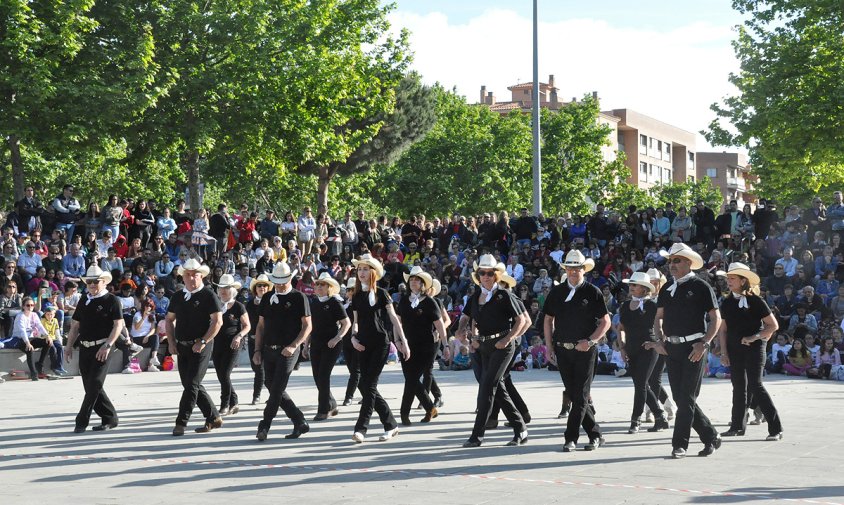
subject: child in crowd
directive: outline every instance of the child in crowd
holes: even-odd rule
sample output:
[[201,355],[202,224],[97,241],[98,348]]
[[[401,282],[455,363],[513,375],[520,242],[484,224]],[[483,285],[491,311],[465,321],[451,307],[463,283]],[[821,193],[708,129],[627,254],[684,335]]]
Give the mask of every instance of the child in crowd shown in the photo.
[[398,361],[398,353],[397,349],[394,344],[390,342],[387,359],[387,364],[396,364]]
[[534,336],[531,342],[532,345],[530,346],[529,351],[532,357],[533,368],[544,368],[546,365],[546,347],[544,344],[542,339],[538,336]]
[[51,368],[56,375],[63,376],[69,373],[62,367],[63,352],[62,339],[59,320],[56,317],[56,306],[50,303],[47,303],[42,307],[43,313],[41,320],[42,325],[47,332],[44,337],[47,341],[48,345],[42,349],[39,361],[37,365],[37,369],[40,375],[43,368],[43,364],[48,353],[51,361]]
[[471,358],[470,356],[469,347],[465,345],[461,345],[458,353],[454,357],[451,366],[451,370],[466,370],[471,369]]
[[[708,371],[707,375],[711,378],[720,378],[718,379],[730,378],[730,367],[721,365],[720,352],[710,352],[708,356]],[[722,351],[726,353],[726,350]]]
[[784,333],[780,333],[776,335],[776,340],[772,347],[768,362],[766,365],[766,370],[770,373],[783,373],[783,366],[786,362],[787,357],[792,346],[788,341],[788,336]]
[[811,355],[806,348],[804,341],[800,339],[795,339],[787,356],[787,363],[783,364],[783,369],[786,375],[805,375],[806,371],[812,367],[814,363],[812,360]]
[[818,358],[818,355],[821,350],[821,346],[817,343],[814,335],[810,333],[804,336],[804,341],[805,347],[810,354],[813,363],[817,362]]
[[835,347],[834,341],[832,337],[827,337],[822,340],[821,350],[818,353],[817,359],[815,361],[815,366],[807,370],[807,376],[812,378],[829,379],[832,367],[841,365],[841,361],[839,352]]

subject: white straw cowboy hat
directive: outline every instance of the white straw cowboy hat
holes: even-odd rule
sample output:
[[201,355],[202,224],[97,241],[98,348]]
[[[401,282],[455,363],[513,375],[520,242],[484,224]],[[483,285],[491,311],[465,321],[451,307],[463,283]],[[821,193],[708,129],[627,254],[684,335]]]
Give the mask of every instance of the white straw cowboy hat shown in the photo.
[[108,271],[103,271],[100,267],[95,264],[89,267],[86,272],[86,275],[81,278],[85,282],[97,280],[103,280],[106,285],[112,282],[112,274]]
[[185,272],[190,271],[196,271],[200,272],[203,277],[209,276],[210,272],[210,266],[202,264],[195,258],[190,258],[180,266],[177,272],[179,276],[183,276]]
[[352,289],[356,288],[356,282],[355,277],[349,277],[346,282],[346,289]]
[[361,265],[367,265],[376,272],[376,280],[380,280],[384,274],[384,268],[381,262],[369,254],[364,254],[357,259],[353,259],[352,262],[353,266],[358,267]]
[[328,285],[328,295],[333,296],[339,294],[340,290],[340,286],[339,282],[335,279],[327,272],[322,272],[314,284],[318,284],[320,283]]
[[500,262],[491,254],[483,254],[478,260],[473,263],[474,270],[471,275],[472,279],[476,284],[480,284],[477,274],[477,271],[481,269],[491,269],[499,273],[498,277],[506,271],[506,266]]
[[499,282],[504,283],[509,287],[507,288],[512,289],[517,285],[517,281],[511,276],[505,273],[502,273],[499,278]]
[[626,284],[629,284],[641,286],[647,288],[650,292],[654,292],[655,288],[651,282],[651,278],[649,274],[644,272],[634,272],[629,279],[623,279],[622,282]]
[[739,262],[734,262],[729,264],[728,269],[726,272],[718,270],[715,274],[719,276],[736,275],[745,278],[749,281],[751,287],[758,286],[760,283],[760,277],[746,265]]
[[703,267],[704,262],[701,256],[687,245],[683,243],[674,243],[668,252],[662,250],[658,253],[664,258],[679,257],[687,259],[691,261],[691,270],[697,270]]
[[414,266],[409,273],[403,274],[405,281],[409,283],[410,278],[415,277],[419,278],[423,285],[421,292],[424,293],[428,291],[432,287],[433,283],[433,279],[431,275],[423,270],[421,266]]
[[439,295],[442,290],[442,285],[440,281],[438,279],[434,278],[432,281],[431,292],[431,296],[435,296]]
[[562,264],[563,267],[574,268],[581,267],[584,269],[584,273],[589,272],[594,268],[595,264],[594,260],[591,258],[586,258],[578,249],[572,249],[566,256]]
[[261,274],[253,281],[252,281],[249,288],[254,297],[256,294],[257,287],[258,287],[263,285],[270,289],[273,288],[273,283],[271,282],[266,274]]
[[272,273],[268,277],[269,281],[275,284],[288,284],[298,272],[297,270],[291,270],[290,266],[285,262],[279,262],[274,265]]
[[225,274],[220,277],[219,283],[214,284],[219,288],[232,288],[236,290],[240,289],[242,285],[240,282],[235,281],[234,277],[230,274]]
[[652,268],[647,271],[647,274],[652,281],[659,281],[658,284],[659,284],[655,289],[658,291],[667,281],[666,277],[662,273],[662,272],[655,268]]

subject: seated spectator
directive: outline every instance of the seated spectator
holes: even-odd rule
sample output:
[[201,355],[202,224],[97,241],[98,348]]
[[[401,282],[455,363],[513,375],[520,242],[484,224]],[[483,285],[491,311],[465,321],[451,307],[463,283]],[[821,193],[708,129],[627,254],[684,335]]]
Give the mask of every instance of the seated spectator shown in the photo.
[[57,307],[49,302],[42,307],[43,314],[41,322],[47,333],[39,338],[43,337],[46,341],[42,347],[42,351],[36,368],[39,375],[42,373],[45,357],[49,354],[51,362],[51,368],[54,374],[60,376],[69,375],[62,365],[63,355],[62,336],[61,325],[59,321],[56,317]]
[[[156,307],[154,301],[146,297],[142,303],[141,309],[134,314],[129,331],[129,335],[133,343],[142,347],[150,348],[150,355],[148,363],[146,367],[146,371],[151,372],[159,372],[158,366],[161,364],[158,359],[159,337],[156,330],[157,326],[156,317]],[[128,347],[123,349],[123,374],[129,374],[134,373],[130,367],[130,360],[133,351]]]
[[19,255],[17,262],[18,271],[25,281],[35,276],[37,269],[42,267],[42,257],[36,253],[36,247],[34,243],[28,240],[25,245],[25,251]]
[[84,256],[82,256],[80,246],[74,243],[69,246],[69,251],[62,260],[62,269],[67,279],[78,283],[85,274],[86,270],[86,264]]
[[811,355],[806,348],[802,339],[795,339],[787,356],[787,361],[783,366],[784,374],[789,375],[804,376],[809,369],[814,365]]
[[832,298],[829,304],[829,307],[836,321],[840,323],[844,320],[844,285],[839,285],[836,296]]
[[0,348],[16,348],[25,354],[31,380],[35,381],[39,379],[33,360],[32,353],[35,348],[51,347],[45,336],[48,332],[43,326],[40,319],[35,311],[35,302],[29,297],[23,299],[21,310],[15,318],[10,337],[0,340]]
[[788,342],[788,336],[784,333],[778,333],[776,339],[771,349],[771,353],[766,364],[766,370],[770,373],[783,373],[783,366],[787,361],[787,357],[792,346]]
[[472,368],[471,362],[471,358],[468,346],[464,345],[459,347],[459,351],[453,358],[450,370],[468,370]]
[[816,362],[821,349],[821,345],[816,342],[815,335],[811,333],[807,333],[803,338],[804,342],[804,346],[809,353],[811,357],[812,363]]
[[784,272],[787,277],[793,277],[796,275],[796,271],[798,263],[796,259],[792,257],[793,253],[793,248],[789,246],[783,249],[783,256],[775,262],[775,266],[781,266],[784,268]]
[[711,352],[708,353],[707,372],[707,376],[711,378],[718,378],[722,379],[726,378],[730,378],[730,368],[721,364],[720,353]]
[[806,371],[807,377],[822,379],[829,379],[832,367],[841,366],[841,358],[838,349],[836,349],[834,339],[830,336],[823,339],[816,359],[813,367]]
[[788,330],[793,333],[800,323],[804,325],[812,332],[817,332],[818,328],[818,323],[814,315],[808,313],[808,308],[806,304],[801,302],[796,305],[796,313],[792,315],[789,321]]
[[17,284],[12,282],[5,285],[2,295],[0,295],[0,329],[2,329],[2,333],[1,337],[7,338],[11,336],[12,325],[16,317],[20,312],[22,308],[23,299],[22,295],[18,292]]

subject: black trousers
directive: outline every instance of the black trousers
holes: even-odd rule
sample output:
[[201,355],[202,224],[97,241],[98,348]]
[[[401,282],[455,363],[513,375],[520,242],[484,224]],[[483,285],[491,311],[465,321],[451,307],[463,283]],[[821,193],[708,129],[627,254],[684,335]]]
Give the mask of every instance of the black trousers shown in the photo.
[[358,389],[361,375],[360,362],[360,358],[359,354],[354,348],[351,343],[351,335],[346,335],[343,339],[343,347],[342,351],[344,356],[345,363],[349,373],[349,377],[344,398],[351,400],[354,396],[355,389]]
[[730,360],[731,381],[733,388],[733,398],[730,428],[736,430],[746,430],[746,418],[745,413],[748,407],[758,406],[762,411],[768,424],[769,434],[775,434],[782,431],[781,421],[771,398],[762,382],[762,373],[766,358],[766,342],[758,340],[748,346],[738,343],[728,342],[727,353]]
[[[528,407],[513,383],[511,372],[512,369],[519,356],[519,352],[515,352],[509,366],[505,372],[503,379],[504,385],[513,403],[521,415],[523,419],[529,416],[529,412]],[[502,406],[496,401],[493,406],[490,416],[490,419],[497,420]]]
[[594,375],[597,353],[595,346],[584,352],[573,349],[569,350],[555,344],[554,348],[560,375],[571,401],[571,411],[567,419],[567,427],[564,434],[565,442],[577,442],[581,425],[591,441],[601,437],[600,427],[596,422],[593,411],[589,406],[589,400],[591,396],[591,386]]
[[636,341],[636,345],[626,348],[629,361],[629,373],[634,383],[634,400],[631,421],[638,421],[643,413],[645,404],[651,409],[657,419],[664,419],[664,413],[656,394],[651,388],[649,381],[657,362],[658,353],[654,350],[647,350],[641,347],[641,343]]
[[240,346],[236,349],[231,349],[232,337],[221,336],[214,340],[214,348],[212,354],[216,375],[221,386],[221,408],[230,408],[239,404],[238,396],[234,389],[231,379],[231,374],[238,361],[240,350]]
[[648,380],[650,388],[653,391],[660,403],[664,404],[669,398],[668,393],[662,385],[662,376],[666,366],[666,356],[657,353],[657,359],[652,372]]
[[313,376],[318,392],[318,414],[327,414],[337,408],[337,403],[331,392],[331,375],[342,348],[341,345],[337,345],[333,348],[329,348],[326,342],[316,342],[312,341],[310,349],[311,364]]
[[75,423],[77,428],[86,428],[89,423],[92,411],[102,418],[102,424],[116,425],[118,421],[117,413],[112,403],[103,388],[108,369],[107,361],[102,363],[95,358],[100,346],[96,346],[88,348],[80,346],[78,350],[79,354],[79,368],[85,393],[82,404],[76,418]]
[[706,444],[711,442],[717,438],[718,434],[708,418],[696,403],[700,390],[703,375],[707,360],[706,352],[698,362],[691,362],[688,357],[692,351],[694,342],[686,342],[678,344],[665,343],[668,354],[666,361],[673,399],[676,405],[676,413],[672,444],[674,448],[688,449],[691,428],[693,428],[702,442]]
[[[425,386],[425,389],[428,394],[432,395],[435,401],[442,397],[442,392],[438,385],[436,380],[433,374],[434,370],[434,365],[432,362],[432,366],[423,374],[423,382]],[[434,364],[436,361],[436,347],[435,349]]]
[[437,350],[438,344],[429,340],[428,342],[409,342],[411,349],[411,359],[400,361],[404,377],[404,386],[400,409],[400,413],[403,418],[409,416],[414,398],[418,398],[426,412],[433,408],[434,404],[427,392],[424,381],[424,376],[426,372],[432,369]]
[[359,416],[354,429],[355,432],[366,434],[373,411],[377,412],[385,431],[392,430],[398,426],[388,404],[380,394],[377,387],[389,350],[389,343],[382,343],[365,345],[366,349],[362,351],[354,351],[358,355],[360,370],[360,379],[359,386],[363,396]]
[[296,405],[286,391],[290,376],[298,360],[301,349],[300,345],[290,357],[283,356],[281,349],[273,350],[266,346],[262,352],[262,361],[270,395],[264,410],[261,426],[268,431],[280,407],[284,411],[286,416],[297,426],[305,423],[304,415]]
[[258,399],[264,386],[265,379],[264,376],[264,370],[262,365],[256,365],[253,360],[254,353],[256,352],[254,335],[250,335],[247,341],[247,348],[249,355],[249,362],[254,373],[253,386],[253,399]]
[[496,349],[495,344],[500,338],[482,342],[475,354],[479,362],[480,375],[476,418],[470,440],[482,440],[485,432],[485,426],[492,412],[494,402],[498,403],[512,427],[516,435],[521,434],[526,428],[523,418],[510,397],[504,382],[504,374],[509,368],[515,352],[517,344],[513,342],[503,349]]
[[176,420],[176,425],[186,426],[195,406],[198,406],[205,418],[206,422],[210,422],[219,416],[219,412],[210,396],[202,384],[209,364],[214,347],[213,340],[199,353],[193,352],[192,345],[184,345],[177,342],[178,368],[181,382],[184,389],[181,397],[178,414]]

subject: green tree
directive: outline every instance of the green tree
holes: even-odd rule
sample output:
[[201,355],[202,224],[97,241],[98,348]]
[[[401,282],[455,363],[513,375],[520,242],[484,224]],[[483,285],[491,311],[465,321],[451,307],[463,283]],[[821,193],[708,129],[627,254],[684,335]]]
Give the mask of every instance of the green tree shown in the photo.
[[690,207],[699,201],[703,201],[709,207],[715,209],[719,209],[723,203],[723,197],[719,189],[713,185],[709,177],[705,177],[697,181],[689,181],[682,183],[674,183],[666,185],[660,185],[652,188],[652,193],[658,205],[664,205],[671,202],[677,210],[680,206]]
[[656,207],[658,204],[656,199],[646,190],[642,189],[637,186],[622,182],[603,201],[606,208],[619,212],[622,216],[626,215],[629,206],[634,205],[638,208]]
[[133,7],[117,2],[96,2],[92,0],[42,1],[0,0],[0,93],[0,130],[4,134],[3,151],[11,167],[14,198],[21,198],[26,180],[35,174],[26,169],[26,153],[31,153],[35,160],[66,159],[69,151],[79,163],[90,155],[85,150],[108,150],[109,137],[155,100],[158,92],[151,86],[151,76],[157,71],[152,62],[152,37],[149,25],[136,20]]
[[818,192],[840,187],[844,180],[844,35],[844,11],[840,0],[733,0],[733,7],[746,17],[733,46],[742,69],[728,78],[739,90],[739,95],[727,97],[722,103],[711,105],[717,116],[704,134],[713,145],[749,146],[750,164],[760,181],[755,187],[762,196],[774,197],[787,202],[803,202]]

